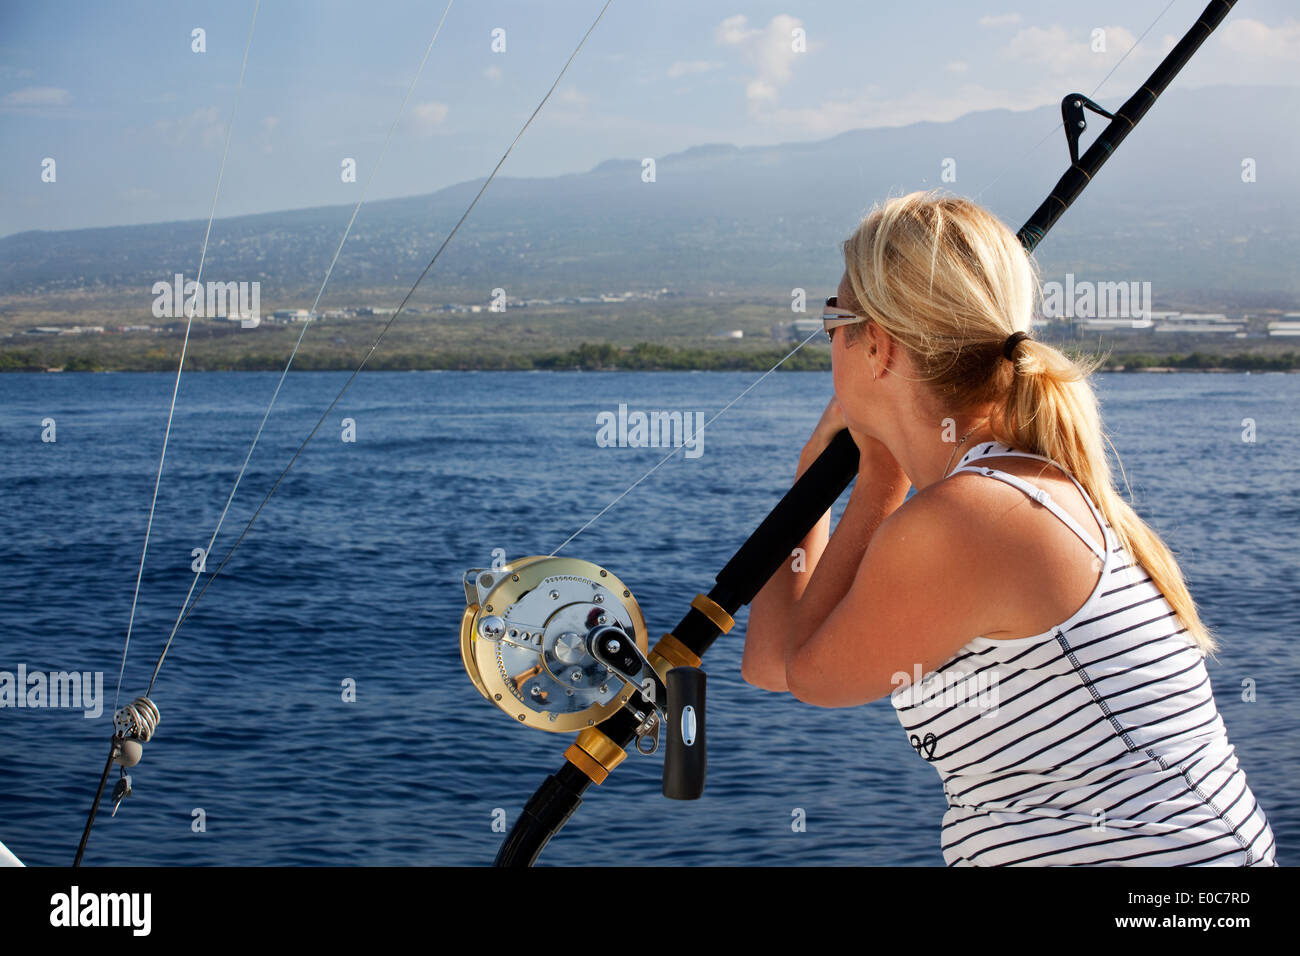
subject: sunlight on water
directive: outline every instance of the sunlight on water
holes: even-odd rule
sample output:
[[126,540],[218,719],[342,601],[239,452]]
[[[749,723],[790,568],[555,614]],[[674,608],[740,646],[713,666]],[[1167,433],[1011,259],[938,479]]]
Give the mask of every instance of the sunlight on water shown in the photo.
[[[363,375],[281,487],[236,557],[181,631],[153,694],[163,718],[116,819],[102,811],[87,853],[88,864],[489,864],[503,836],[491,827],[495,807],[511,821],[545,775],[559,768],[568,738],[519,728],[475,693],[459,662],[460,574],[503,548],[509,557],[549,552],[661,457],[660,449],[599,446],[597,414],[628,408],[715,412],[753,379],[746,374]],[[0,551],[4,593],[0,669],[103,671],[104,715],[92,720],[73,709],[0,710],[8,760],[0,788],[0,839],[29,864],[70,864],[107,750],[112,699],[170,386],[169,375],[0,375],[6,453]],[[1176,549],[1201,611],[1226,648],[1209,668],[1220,711],[1287,865],[1300,825],[1288,788],[1296,773],[1297,555],[1300,376],[1101,375],[1097,387],[1139,511]],[[700,802],[675,803],[660,796],[660,758],[631,755],[603,787],[589,789],[581,809],[541,859],[544,864],[940,864],[939,827],[944,801],[938,776],[909,748],[888,702],[827,712],[745,685],[738,676],[744,617],[709,653],[709,784]],[[698,458],[672,460],[564,551],[612,568],[639,598],[653,635],[668,630],[790,484],[799,450],[829,396],[829,375],[776,374],[706,431]],[[205,545],[275,379],[272,374],[195,374],[184,377],[123,689],[125,701],[141,693],[189,583],[193,549]],[[225,527],[227,547],[343,379],[337,374],[291,375]],[[43,418],[57,420],[57,442],[40,441]],[[356,420],[356,442],[342,442],[342,418]],[[1243,419],[1255,420],[1256,442],[1242,442]],[[356,702],[343,703],[340,686],[354,679]],[[791,830],[794,810],[805,811],[806,833]],[[1244,681],[1254,682],[1256,702],[1243,701]],[[191,829],[200,808],[207,831]]]

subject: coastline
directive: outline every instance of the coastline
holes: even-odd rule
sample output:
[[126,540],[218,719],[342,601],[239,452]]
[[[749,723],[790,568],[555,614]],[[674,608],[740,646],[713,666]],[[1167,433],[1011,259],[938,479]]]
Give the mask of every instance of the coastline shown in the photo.
[[[371,371],[582,372],[643,371],[743,371],[766,372],[779,364],[778,371],[830,371],[830,349],[812,345],[790,355],[785,349],[733,351],[707,348],[679,348],[642,343],[630,349],[588,344],[563,352],[529,353],[496,352],[477,355],[404,351],[374,356],[365,366]],[[1221,355],[1196,352],[1188,354],[1128,354],[1107,357],[1095,372],[1162,374],[1187,372],[1226,373],[1300,372],[1300,352],[1248,353]],[[88,356],[0,350],[0,372],[43,373],[80,372],[111,373],[176,371],[176,357],[157,350],[147,355]],[[184,372],[280,372],[284,366],[283,359],[262,354],[235,358],[188,354]],[[298,353],[293,371],[354,371],[354,358],[337,353]],[[1084,360],[1091,357],[1084,353],[1075,356]]]

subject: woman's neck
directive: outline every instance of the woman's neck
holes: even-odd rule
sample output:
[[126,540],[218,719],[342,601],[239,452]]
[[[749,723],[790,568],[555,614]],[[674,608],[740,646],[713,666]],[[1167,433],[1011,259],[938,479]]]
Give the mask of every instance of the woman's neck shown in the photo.
[[928,422],[914,422],[886,443],[913,485],[918,491],[946,478],[957,465],[963,455],[976,445],[994,439],[985,414],[950,416],[943,419],[939,428]]

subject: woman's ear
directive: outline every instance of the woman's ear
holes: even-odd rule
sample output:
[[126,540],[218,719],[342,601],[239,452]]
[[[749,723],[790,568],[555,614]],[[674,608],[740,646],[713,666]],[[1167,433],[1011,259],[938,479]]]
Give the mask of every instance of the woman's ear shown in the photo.
[[889,363],[892,353],[892,342],[887,334],[873,321],[869,321],[863,324],[862,337],[868,355],[881,373],[889,368]]

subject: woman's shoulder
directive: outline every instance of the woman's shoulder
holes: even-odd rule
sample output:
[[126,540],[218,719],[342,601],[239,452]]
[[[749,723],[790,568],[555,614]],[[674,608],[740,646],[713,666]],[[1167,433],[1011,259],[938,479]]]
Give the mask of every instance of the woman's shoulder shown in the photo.
[[976,482],[957,481],[958,475],[915,491],[889,517],[887,524],[898,544],[916,549],[937,567],[966,578],[982,576],[969,557],[991,546],[1000,535],[989,517],[998,498]]
[[[1050,461],[1035,457],[995,455],[976,458],[964,471],[956,469],[946,478],[915,493],[907,502],[916,501],[915,510],[923,512],[928,520],[947,520],[981,540],[1008,537],[1016,538],[1038,530],[1050,537],[1059,536],[1058,521],[1036,520],[1030,504],[1035,493],[1041,491],[1092,534],[1099,528],[1091,503],[1069,474]],[[1009,476],[1019,481],[1000,480],[1000,476]]]
[[[1032,561],[1034,550],[1023,546],[1033,539],[1064,541],[1068,546],[1073,535],[1058,521],[1041,519],[1026,488],[1044,491],[1056,505],[1074,517],[1091,533],[1098,527],[1081,492],[1074,485],[1072,479],[1049,462],[1029,457],[987,457],[978,459],[978,468],[968,471],[955,471],[944,479],[914,492],[891,516],[897,525],[905,526],[907,536],[955,549],[966,556],[983,554],[996,557],[1000,565],[992,573],[1003,577],[1018,570],[1014,565],[1022,557]],[[1021,486],[986,475],[986,468],[1021,480]],[[970,568],[980,578],[988,566]]]
[[[988,457],[977,458],[978,468],[956,473],[916,493],[913,522],[921,534],[939,540],[938,524],[947,524],[942,540],[965,559],[951,572],[964,592],[973,586],[992,612],[979,633],[991,636],[1038,634],[1070,616],[1097,586],[1100,567],[1096,553],[1058,515],[1066,514],[1100,547],[1107,534],[1084,495],[1069,476],[1048,461],[1027,457]],[[986,469],[1017,478],[1018,482],[1008,482],[986,474]],[[1044,502],[1060,513],[1048,515]],[[1045,492],[1045,499],[1036,499],[1037,491]]]
[[[1071,499],[1077,495],[1083,500],[1083,493],[1069,472],[1048,458],[1019,450],[1001,443],[989,443],[971,451],[974,457],[963,458],[946,478],[924,490],[938,493],[941,488],[951,497],[968,498],[971,494],[990,489],[1011,491],[1008,482],[987,480],[991,471],[1011,476],[1045,489],[1058,488],[1067,493],[1055,496]],[[1011,492],[1011,497],[1023,496],[1023,489]],[[987,448],[988,454],[978,454]]]
[[964,578],[969,576],[971,554],[988,545],[995,530],[989,521],[991,499],[985,489],[952,480],[943,480],[913,492],[880,526],[879,531],[886,533],[891,548],[916,552],[917,557],[946,570],[960,569]]
[[[869,546],[867,561],[875,569],[889,569],[903,580],[924,583],[921,591],[969,636],[1003,628],[998,611],[1007,601],[1007,583],[1023,576],[1025,569],[1017,567],[1014,543],[988,524],[987,509],[965,489],[944,487],[948,482],[940,482],[915,492],[880,524]],[[910,593],[907,588],[900,588],[898,593]]]

